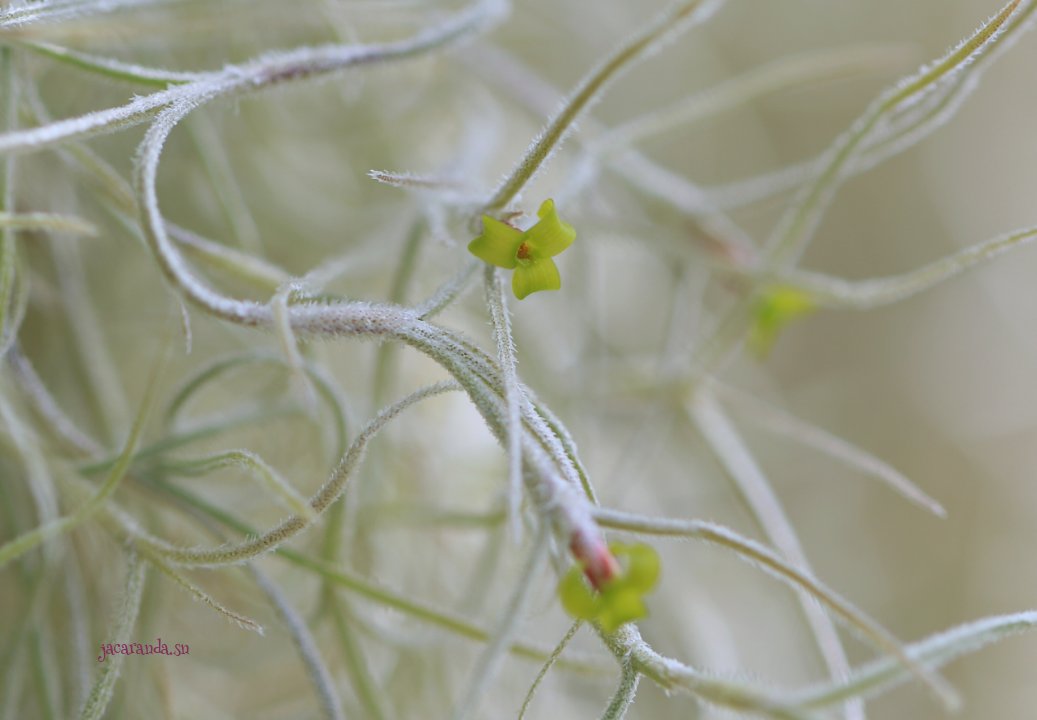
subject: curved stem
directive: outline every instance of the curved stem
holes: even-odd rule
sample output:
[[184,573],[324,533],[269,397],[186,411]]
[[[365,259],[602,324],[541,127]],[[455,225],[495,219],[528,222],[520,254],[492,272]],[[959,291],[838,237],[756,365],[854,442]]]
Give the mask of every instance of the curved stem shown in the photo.
[[485,204],[482,213],[491,213],[503,209],[536,174],[569,133],[578,117],[598,99],[608,83],[667,39],[704,19],[719,3],[712,0],[683,0],[674,4],[655,18],[644,28],[624,43],[587,76],[580,83],[561,109],[534,140],[519,164]]

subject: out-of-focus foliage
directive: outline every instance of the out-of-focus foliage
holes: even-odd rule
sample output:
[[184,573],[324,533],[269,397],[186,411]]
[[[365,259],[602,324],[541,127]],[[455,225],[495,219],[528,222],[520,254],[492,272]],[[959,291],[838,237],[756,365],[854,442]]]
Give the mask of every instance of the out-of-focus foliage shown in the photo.
[[[592,717],[934,718],[963,700],[959,718],[1028,718],[1036,701],[1033,637],[970,653],[1034,624],[1032,473],[1037,423],[1034,230],[1031,79],[1037,36],[1027,34],[1035,1],[841,2],[504,0],[49,0],[0,6],[0,718]],[[191,648],[178,656],[104,655],[106,644],[157,642]],[[651,548],[611,540],[632,533],[651,537]]]

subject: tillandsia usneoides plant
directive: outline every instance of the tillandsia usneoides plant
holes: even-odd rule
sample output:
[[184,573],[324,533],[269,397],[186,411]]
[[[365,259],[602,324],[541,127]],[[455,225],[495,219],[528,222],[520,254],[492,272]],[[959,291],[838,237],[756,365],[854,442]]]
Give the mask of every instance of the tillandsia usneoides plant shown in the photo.
[[0,5],[0,718],[690,718],[1028,717],[1036,697],[1025,657],[945,664],[1037,623],[1026,551],[1034,523],[1012,477],[1033,444],[1032,357],[1010,328],[1019,315],[1008,274],[980,293],[977,279],[944,282],[1037,236],[1030,190],[1018,192],[1021,221],[1008,224],[1031,136],[1003,119],[1026,116],[1019,73],[1037,0],[898,3],[590,2],[263,0],[38,0]]

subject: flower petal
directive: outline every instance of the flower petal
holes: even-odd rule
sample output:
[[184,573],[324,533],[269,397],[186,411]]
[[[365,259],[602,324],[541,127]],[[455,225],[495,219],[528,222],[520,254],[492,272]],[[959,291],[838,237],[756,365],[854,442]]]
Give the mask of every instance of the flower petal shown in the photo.
[[574,228],[559,219],[553,200],[548,199],[543,202],[538,211],[539,221],[525,233],[523,239],[531,249],[534,258],[546,258],[559,254],[571,245],[576,235]]
[[633,589],[624,587],[606,588],[601,597],[601,606],[596,618],[605,632],[609,633],[613,632],[625,623],[642,618],[647,616],[648,612],[639,592]]
[[514,294],[520,300],[534,292],[545,290],[559,290],[561,286],[561,280],[556,264],[549,258],[533,259],[527,264],[520,264],[514,271],[512,281]]
[[618,543],[611,543],[609,547],[613,554],[617,556],[627,556],[627,568],[621,579],[625,586],[647,594],[656,584],[660,573],[660,560],[658,554],[651,546],[641,543],[629,545]]
[[585,620],[593,620],[601,610],[601,599],[586,584],[583,578],[582,566],[574,565],[561,580],[558,591],[563,607],[572,617]]
[[753,312],[753,324],[750,330],[748,341],[751,350],[761,359],[767,355],[781,330],[792,321],[810,313],[816,309],[815,301],[809,293],[794,287],[780,285],[766,288],[756,302]]
[[483,233],[469,243],[468,249],[472,254],[490,264],[508,269],[515,268],[517,264],[516,254],[519,246],[522,242],[523,235],[521,231],[484,214],[483,219]]

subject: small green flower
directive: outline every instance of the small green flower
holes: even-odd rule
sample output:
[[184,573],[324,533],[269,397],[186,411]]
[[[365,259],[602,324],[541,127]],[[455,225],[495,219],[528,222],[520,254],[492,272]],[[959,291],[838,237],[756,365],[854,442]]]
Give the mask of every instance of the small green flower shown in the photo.
[[751,327],[748,342],[750,349],[760,358],[767,355],[781,330],[790,322],[812,312],[816,309],[815,301],[809,293],[791,286],[777,285],[765,289],[758,298],[753,313],[753,323]]
[[558,290],[561,286],[560,275],[552,257],[559,254],[572,244],[576,234],[571,225],[559,219],[553,200],[547,199],[541,205],[538,211],[539,221],[525,232],[488,216],[483,216],[483,233],[473,240],[467,247],[472,254],[490,264],[507,269],[514,269],[512,283],[514,294],[520,300],[532,293],[543,290]]
[[623,570],[603,585],[599,593],[590,588],[584,578],[583,568],[579,565],[574,565],[560,582],[558,592],[564,609],[575,618],[598,622],[605,632],[611,633],[625,623],[644,617],[648,614],[642,597],[656,586],[660,570],[659,556],[652,547],[642,544],[629,545],[614,543],[609,545],[610,552],[621,562]]

